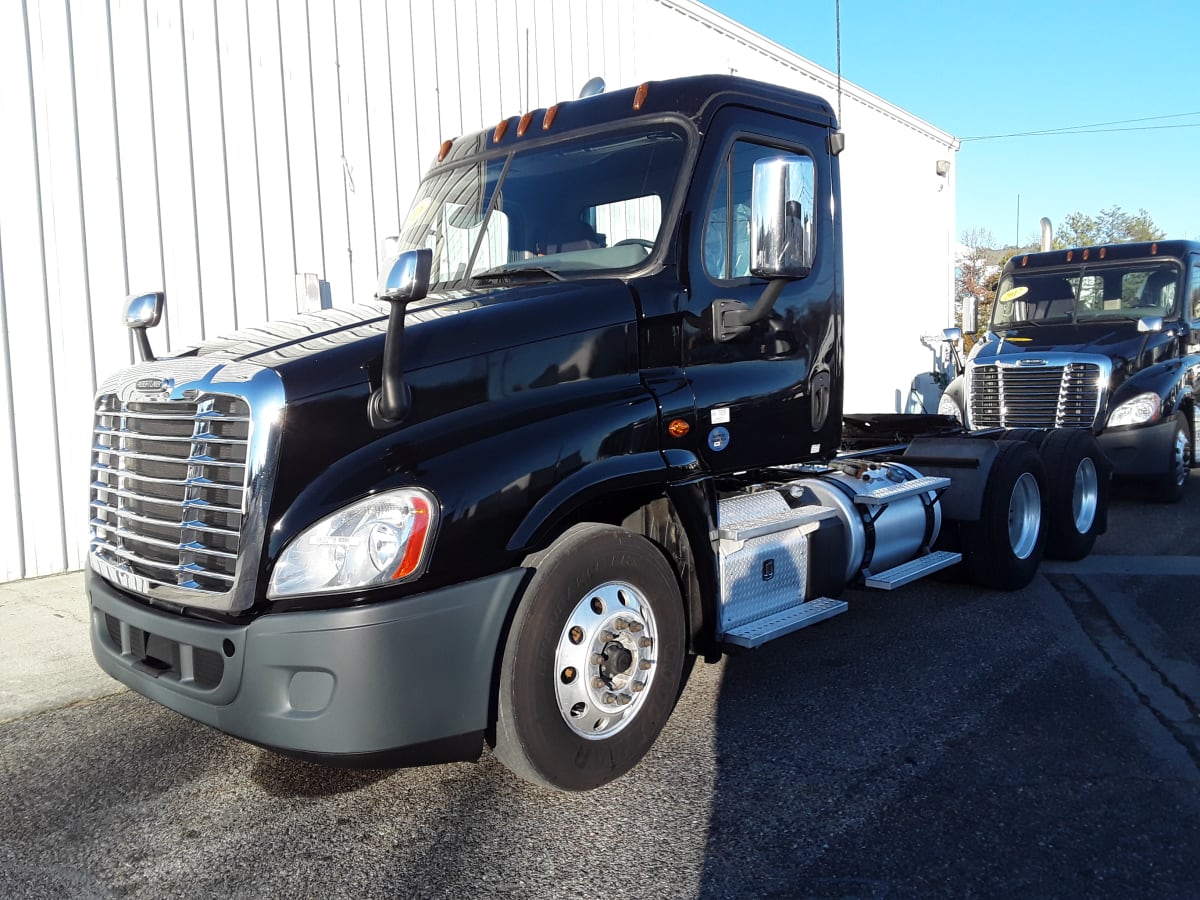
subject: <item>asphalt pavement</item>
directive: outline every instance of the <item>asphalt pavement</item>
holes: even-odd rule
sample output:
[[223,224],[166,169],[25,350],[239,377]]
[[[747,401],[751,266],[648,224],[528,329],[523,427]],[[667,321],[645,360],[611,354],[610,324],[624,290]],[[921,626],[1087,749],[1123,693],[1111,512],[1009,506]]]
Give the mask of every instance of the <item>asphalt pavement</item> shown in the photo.
[[1194,477],[1182,505],[1159,507],[1126,493],[1114,500],[1110,530],[1085,562],[1047,564],[1028,589],[1010,594],[927,580],[892,593],[847,591],[850,612],[754,651],[696,668],[662,737],[644,763],[607,788],[581,795],[552,794],[519,782],[486,753],[480,762],[402,770],[346,771],[299,763],[217,733],[118,687],[91,663],[80,578],[73,576],[0,586],[0,799],[0,896],[9,897],[706,897],[1200,897],[1200,620],[1194,607],[1200,563],[1200,477]]

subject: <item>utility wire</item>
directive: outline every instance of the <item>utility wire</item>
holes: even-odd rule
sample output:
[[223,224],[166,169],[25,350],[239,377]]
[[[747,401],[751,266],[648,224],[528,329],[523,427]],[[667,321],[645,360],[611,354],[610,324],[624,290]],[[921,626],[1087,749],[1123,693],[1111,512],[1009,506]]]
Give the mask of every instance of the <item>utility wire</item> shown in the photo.
[[1135,131],[1174,128],[1200,127],[1200,123],[1191,123],[1151,126],[1138,126],[1127,128],[1114,128],[1106,127],[1132,123],[1152,121],[1200,115],[1200,111],[1189,112],[1112,121],[1085,125],[1065,126],[1048,129],[1010,133],[962,137],[959,142],[990,140],[1017,137],[1101,133],[1119,131]]

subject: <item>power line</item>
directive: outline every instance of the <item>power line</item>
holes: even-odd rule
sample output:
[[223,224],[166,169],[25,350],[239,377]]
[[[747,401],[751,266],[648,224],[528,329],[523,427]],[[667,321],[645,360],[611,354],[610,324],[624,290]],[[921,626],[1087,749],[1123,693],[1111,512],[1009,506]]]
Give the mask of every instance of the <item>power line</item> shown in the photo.
[[1200,115],[1200,111],[1189,112],[1129,119],[1083,125],[1065,126],[1047,129],[1009,133],[962,137],[959,142],[990,140],[1017,137],[1101,133],[1117,131],[1134,131],[1179,128],[1200,127],[1200,123],[1191,123],[1151,126],[1137,126],[1129,128],[1113,128],[1107,127],[1135,123]]

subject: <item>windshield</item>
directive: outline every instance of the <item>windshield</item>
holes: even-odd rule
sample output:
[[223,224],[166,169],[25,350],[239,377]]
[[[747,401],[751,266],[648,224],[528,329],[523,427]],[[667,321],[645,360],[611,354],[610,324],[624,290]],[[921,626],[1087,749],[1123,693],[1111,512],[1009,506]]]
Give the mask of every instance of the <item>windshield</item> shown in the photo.
[[1176,312],[1181,271],[1176,261],[1160,260],[1087,267],[1071,270],[1035,270],[1012,272],[1004,276],[999,284],[992,315],[992,327],[1018,323],[1081,321],[1092,318],[1111,317],[1135,319],[1150,316],[1170,317]]
[[681,126],[662,124],[648,129],[593,135],[436,170],[421,183],[401,236],[402,248],[428,247],[434,252],[430,283],[444,287],[474,279],[551,278],[572,274],[627,269],[641,264],[655,247],[682,170],[688,136]]

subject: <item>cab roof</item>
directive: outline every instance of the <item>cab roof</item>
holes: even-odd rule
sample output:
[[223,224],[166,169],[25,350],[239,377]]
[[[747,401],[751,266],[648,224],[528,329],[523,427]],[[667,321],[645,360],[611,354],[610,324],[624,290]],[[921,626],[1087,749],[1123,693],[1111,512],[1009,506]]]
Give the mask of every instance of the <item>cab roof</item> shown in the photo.
[[1119,243],[1033,253],[1018,254],[1012,257],[1005,266],[1005,270],[1056,267],[1084,262],[1113,261],[1161,257],[1184,259],[1190,254],[1200,254],[1200,241],[1184,240],[1161,240],[1157,241]]
[[646,82],[638,86],[566,101],[502,120],[492,127],[445,141],[437,157],[437,163],[450,162],[477,154],[509,149],[512,145],[551,137],[581,128],[630,122],[642,117],[659,117],[672,113],[702,123],[717,107],[739,103],[833,128],[837,121],[829,103],[815,95],[777,85],[729,75],[701,75],[666,80]]

